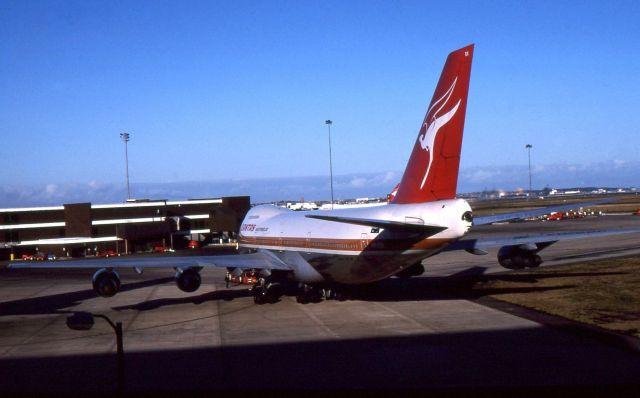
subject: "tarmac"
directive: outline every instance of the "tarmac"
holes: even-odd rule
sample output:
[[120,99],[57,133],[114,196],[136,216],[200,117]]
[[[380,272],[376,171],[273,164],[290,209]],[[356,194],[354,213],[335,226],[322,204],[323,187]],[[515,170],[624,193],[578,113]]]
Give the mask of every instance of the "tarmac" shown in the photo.
[[[204,269],[202,287],[194,293],[180,292],[168,270],[146,270],[141,276],[132,271],[122,272],[123,290],[111,299],[97,297],[91,288],[91,270],[0,270],[0,394],[27,394],[78,393],[109,394],[117,390],[116,342],[111,326],[99,318],[91,331],[70,330],[66,325],[67,316],[79,310],[104,315],[123,325],[125,360],[123,392],[164,394],[227,391],[258,392],[262,391],[373,390],[424,390],[434,393],[501,393],[525,395],[569,391],[588,395],[640,393],[640,354],[634,341],[619,339],[609,333],[470,295],[464,277],[470,274],[503,271],[496,263],[495,252],[483,257],[463,253],[444,253],[425,261],[427,272],[421,277],[404,280],[393,278],[359,289],[351,300],[299,305],[291,295],[274,304],[256,305],[245,287],[224,287],[224,270]],[[639,254],[640,233],[621,236],[560,242],[541,252],[548,265],[596,258]],[[571,221],[510,224],[484,227],[476,233],[492,234],[534,232],[550,229],[577,230],[637,226],[640,218],[614,216]]]

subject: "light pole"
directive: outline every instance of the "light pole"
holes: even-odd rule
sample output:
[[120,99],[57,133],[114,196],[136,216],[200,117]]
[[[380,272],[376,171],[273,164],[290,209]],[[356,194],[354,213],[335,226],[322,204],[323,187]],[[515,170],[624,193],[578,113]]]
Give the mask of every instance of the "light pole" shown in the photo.
[[123,342],[123,330],[121,322],[113,322],[110,318],[105,315],[99,314],[94,314],[87,312],[75,312],[66,318],[66,323],[69,328],[73,330],[90,330],[93,326],[95,322],[94,317],[103,318],[112,328],[116,335],[116,343],[117,353],[116,357],[117,361],[117,392],[121,395],[124,391],[125,385],[125,381],[124,377],[125,373],[125,369]]
[[531,151],[532,145],[530,144],[526,144],[525,148],[528,150],[528,160],[529,180],[529,193],[528,197],[532,196],[531,195],[532,190],[531,169]]
[[131,199],[130,192],[129,178],[128,163],[128,142],[130,139],[130,137],[129,133],[120,133],[120,138],[124,141],[125,145],[125,163],[126,173],[127,195],[127,199]]
[[331,197],[331,207],[333,210],[334,198],[333,187],[332,166],[332,160],[331,139],[331,129],[332,121],[330,120],[326,120],[325,123],[328,127],[329,146],[330,170],[330,175]]

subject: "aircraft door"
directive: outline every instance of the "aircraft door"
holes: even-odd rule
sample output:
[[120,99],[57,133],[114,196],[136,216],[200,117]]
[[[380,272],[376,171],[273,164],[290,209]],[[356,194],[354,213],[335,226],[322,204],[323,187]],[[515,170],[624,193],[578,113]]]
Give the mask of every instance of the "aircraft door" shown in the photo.
[[361,250],[365,250],[367,248],[369,241],[368,234],[366,233],[362,233],[361,236]]

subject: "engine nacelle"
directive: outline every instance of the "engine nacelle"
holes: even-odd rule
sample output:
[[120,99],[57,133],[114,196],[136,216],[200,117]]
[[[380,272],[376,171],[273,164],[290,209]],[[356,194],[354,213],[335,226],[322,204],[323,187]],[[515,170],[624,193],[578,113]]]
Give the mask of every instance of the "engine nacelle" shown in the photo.
[[115,295],[120,289],[121,283],[118,273],[110,269],[102,268],[95,273],[92,278],[93,289],[96,293],[102,297],[111,297]]
[[185,270],[178,270],[175,277],[176,284],[181,291],[188,292],[194,292],[200,287],[201,283],[201,277],[197,269],[190,268]]
[[510,269],[521,269],[538,267],[542,262],[541,256],[537,255],[535,250],[530,250],[517,246],[503,246],[498,253],[498,262],[502,267]]

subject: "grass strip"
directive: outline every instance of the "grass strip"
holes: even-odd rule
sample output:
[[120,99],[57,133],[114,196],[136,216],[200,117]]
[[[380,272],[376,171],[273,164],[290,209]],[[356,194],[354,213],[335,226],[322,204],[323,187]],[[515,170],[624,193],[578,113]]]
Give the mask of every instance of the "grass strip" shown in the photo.
[[640,256],[623,258],[607,259],[575,264],[553,266],[485,276],[475,283],[472,289],[474,295],[486,295],[496,299],[580,322],[594,325],[640,338]]

